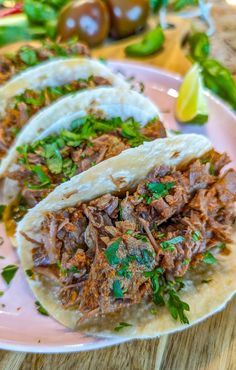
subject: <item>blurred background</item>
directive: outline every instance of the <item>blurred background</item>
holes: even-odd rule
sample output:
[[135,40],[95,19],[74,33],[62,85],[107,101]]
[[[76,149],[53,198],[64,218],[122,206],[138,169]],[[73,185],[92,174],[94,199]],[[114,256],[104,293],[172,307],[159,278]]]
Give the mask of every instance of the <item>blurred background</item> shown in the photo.
[[127,38],[137,37],[156,25],[160,24],[166,32],[171,34],[172,44],[179,43],[183,45],[185,39],[190,32],[200,30],[206,32],[211,38],[211,54],[227,67],[236,75],[236,0],[216,0],[212,1],[194,0],[74,0],[28,0],[22,1],[0,0],[0,47],[13,43],[25,40],[37,40],[47,38],[64,41],[73,38],[77,38],[92,47],[100,50],[116,44],[116,51],[112,48],[99,53],[107,57],[120,58],[125,56],[120,52],[127,44]]

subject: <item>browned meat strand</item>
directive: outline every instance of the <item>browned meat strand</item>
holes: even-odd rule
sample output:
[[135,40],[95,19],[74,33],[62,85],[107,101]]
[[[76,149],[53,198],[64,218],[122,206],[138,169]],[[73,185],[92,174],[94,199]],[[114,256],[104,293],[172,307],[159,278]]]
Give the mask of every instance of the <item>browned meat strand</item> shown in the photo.
[[[59,295],[62,304],[66,307],[76,306],[88,317],[112,312],[120,308],[145,301],[152,301],[155,284],[148,274],[158,268],[165,274],[166,279],[173,281],[176,277],[182,277],[190,267],[202,261],[208,251],[222,242],[229,242],[235,216],[234,205],[236,198],[236,172],[231,169],[221,175],[221,170],[228,161],[227,156],[212,151],[200,159],[194,161],[184,168],[172,169],[167,166],[155,168],[138,186],[135,192],[121,197],[108,194],[84,204],[56,213],[48,214],[43,223],[42,231],[44,247],[36,245],[33,251],[34,266],[39,267],[51,266],[52,271],[57,265],[61,287]],[[42,273],[35,269],[36,275]]]
[[30,53],[32,59],[32,52],[35,53],[35,64],[48,60],[54,57],[67,56],[89,56],[90,54],[89,49],[84,45],[80,43],[70,44],[55,44],[51,42],[47,42],[46,44],[40,47],[35,47],[27,45],[19,49],[15,55],[9,56],[11,55],[0,56],[0,84],[4,83],[8,80],[14,75],[22,70],[31,66],[31,63],[26,63],[25,60],[26,58],[21,54],[26,53]]

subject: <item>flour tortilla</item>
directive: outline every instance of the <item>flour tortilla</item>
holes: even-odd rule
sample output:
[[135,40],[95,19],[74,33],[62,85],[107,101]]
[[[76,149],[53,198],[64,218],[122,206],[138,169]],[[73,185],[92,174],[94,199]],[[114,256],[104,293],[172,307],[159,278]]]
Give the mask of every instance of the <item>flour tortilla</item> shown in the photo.
[[[109,68],[99,61],[86,58],[61,58],[59,59],[54,59],[51,61],[42,63],[39,65],[28,69],[22,72],[13,78],[0,88],[0,116],[4,117],[7,105],[16,95],[23,93],[26,89],[41,90],[47,87],[61,86],[77,79],[87,79],[92,75],[104,78],[109,81],[111,86],[120,86],[121,88],[128,89],[130,85],[126,82],[122,76],[118,74],[114,74]],[[38,114],[31,118],[26,126],[20,131],[24,133],[17,138],[23,137],[27,142],[30,142],[37,132],[26,128],[32,124],[32,127],[37,126],[37,116],[40,122],[40,112]],[[47,122],[42,121],[41,125],[38,123],[39,128],[43,129],[49,126],[53,122],[53,118],[57,119],[57,114]],[[6,168],[8,161],[3,159],[0,169],[0,177]],[[47,110],[49,108],[45,108],[41,111]],[[24,138],[25,134],[28,138]],[[44,115],[47,119],[47,114]]]
[[[88,334],[95,334],[99,336],[121,336],[127,338],[151,338],[182,330],[204,319],[223,308],[236,291],[236,248],[232,245],[228,247],[231,252],[229,256],[217,255],[219,263],[214,266],[200,267],[197,272],[189,272],[185,280],[186,286],[180,295],[182,299],[189,303],[191,309],[189,315],[190,325],[183,325],[173,320],[166,308],[158,308],[158,312],[155,316],[151,314],[149,305],[134,306],[118,314],[113,314],[81,324],[77,321],[83,316],[78,310],[64,309],[57,298],[58,284],[42,277],[40,281],[35,281],[27,277],[30,286],[37,298],[53,317],[64,325],[73,329]],[[201,156],[213,148],[210,143],[204,136],[192,134],[190,135],[182,135],[146,143],[136,149],[128,149],[119,155],[104,162],[75,177],[68,182],[57,187],[51,194],[28,213],[18,226],[17,235],[17,242],[22,265],[25,270],[33,267],[32,255],[31,250],[34,245],[23,237],[21,231],[36,240],[41,241],[40,232],[41,224],[46,213],[59,211],[65,208],[74,206],[80,202],[87,202],[109,192],[114,193],[133,188],[156,166],[167,164],[174,167],[185,164],[193,159]],[[132,325],[119,332],[113,330],[121,322],[127,322]],[[212,280],[207,284],[201,284],[204,279]]]

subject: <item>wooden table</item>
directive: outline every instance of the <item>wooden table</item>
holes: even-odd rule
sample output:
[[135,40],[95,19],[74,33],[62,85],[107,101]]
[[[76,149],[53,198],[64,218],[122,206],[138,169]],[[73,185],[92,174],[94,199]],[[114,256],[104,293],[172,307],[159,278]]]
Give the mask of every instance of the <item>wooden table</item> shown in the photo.
[[[95,351],[73,354],[43,355],[19,353],[0,351],[0,370],[20,370],[43,369],[57,370],[61,369],[104,370],[116,370],[120,369],[145,370],[159,369],[168,370],[236,370],[236,297],[224,311],[198,325],[178,334],[166,336],[156,340],[136,341],[105,349]],[[190,65],[180,48],[180,42],[189,29],[189,23],[176,20],[176,29],[168,31],[165,49],[163,53],[146,59],[144,62],[182,74],[186,72]],[[94,51],[94,56],[105,57],[111,57],[115,59],[124,59],[123,49],[127,41],[123,41],[115,45]]]

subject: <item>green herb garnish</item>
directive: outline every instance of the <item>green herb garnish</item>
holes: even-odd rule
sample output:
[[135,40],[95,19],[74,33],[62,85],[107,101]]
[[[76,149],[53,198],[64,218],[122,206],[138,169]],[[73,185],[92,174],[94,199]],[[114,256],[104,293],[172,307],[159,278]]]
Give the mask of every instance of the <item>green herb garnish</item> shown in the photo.
[[187,317],[184,312],[185,311],[190,311],[190,309],[189,305],[185,302],[181,300],[174,290],[171,289],[169,292],[169,298],[167,302],[167,306],[171,315],[175,320],[179,319],[182,324],[189,324],[189,321]]
[[206,284],[211,283],[209,282],[213,281],[213,279],[205,279],[201,281],[201,283]]
[[5,259],[5,257],[0,255],[0,259]]
[[28,66],[32,66],[36,64],[38,60],[36,51],[29,47],[22,47],[19,54],[21,61],[22,61]]
[[34,272],[30,269],[26,269],[25,272],[28,277],[32,279],[34,278]]
[[195,241],[199,241],[200,239],[200,237],[201,235],[199,231],[194,231],[194,232],[192,236],[192,240]]
[[9,265],[5,267],[4,267],[1,273],[2,276],[6,283],[9,285],[12,280],[14,277],[19,267],[15,265]]
[[[175,184],[175,182],[160,183],[161,182],[151,182],[146,184],[147,189],[154,195],[151,196],[155,199],[159,199],[165,197],[174,186]],[[151,204],[152,199],[147,198],[147,202],[149,205],[149,201]]]
[[183,266],[185,266],[189,264],[190,260],[191,259],[184,259],[182,263]]
[[207,263],[205,264],[209,264],[211,265],[217,263],[217,259],[213,256],[213,254],[209,252],[205,252],[203,255],[203,262]]
[[176,237],[171,239],[160,243],[160,247],[165,251],[173,251],[175,250],[175,246],[174,248],[173,246],[179,243],[181,243],[185,240],[184,237],[180,236],[178,236]]
[[118,332],[122,330],[127,327],[131,327],[132,325],[128,323],[124,322],[120,322],[118,326],[114,328],[115,329],[113,330]]
[[115,265],[120,263],[120,259],[118,258],[116,254],[118,250],[122,240],[122,238],[118,238],[117,240],[107,247],[107,248],[104,253],[105,256],[107,260],[110,265]]
[[37,176],[40,182],[40,184],[38,185],[34,185],[28,184],[28,187],[31,189],[42,189],[49,186],[51,183],[50,179],[45,173],[41,165],[36,165],[32,167],[32,172],[34,172]]
[[123,292],[121,287],[121,283],[120,280],[115,280],[113,283],[113,293],[115,298],[120,299],[118,298],[123,298]]
[[171,315],[175,320],[179,319],[181,323],[185,324],[189,323],[188,319],[183,311],[189,311],[189,305],[181,300],[176,293],[184,287],[182,280],[177,279],[174,281],[168,281],[164,274],[164,270],[160,267],[152,271],[142,273],[145,277],[150,278],[153,291],[153,302],[157,305],[161,306],[166,305]]
[[49,316],[49,314],[45,308],[43,307],[39,301],[35,301],[35,303],[37,310],[40,314],[45,316]]

